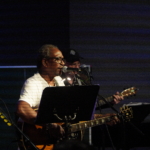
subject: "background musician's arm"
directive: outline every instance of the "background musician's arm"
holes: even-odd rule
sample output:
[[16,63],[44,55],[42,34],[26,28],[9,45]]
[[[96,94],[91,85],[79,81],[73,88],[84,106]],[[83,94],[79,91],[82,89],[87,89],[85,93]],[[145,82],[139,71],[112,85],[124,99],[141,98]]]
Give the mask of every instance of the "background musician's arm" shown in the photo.
[[[135,95],[138,89],[135,87],[130,87],[130,88],[124,90],[120,93],[118,92],[117,91],[115,95],[114,93],[114,95],[104,99],[106,100],[106,101],[112,104],[117,104],[121,101],[126,97],[132,96]],[[104,98],[103,97],[99,95],[98,97],[96,109],[97,109],[102,106],[102,107],[107,106],[105,101],[103,100]]]
[[[113,104],[111,105],[117,104],[124,99],[123,95],[122,97],[119,92],[116,92],[114,95],[106,98],[105,99],[108,103]],[[109,106],[108,105],[100,96],[98,96],[97,105],[96,104],[96,109],[99,109],[99,107],[105,108]]]

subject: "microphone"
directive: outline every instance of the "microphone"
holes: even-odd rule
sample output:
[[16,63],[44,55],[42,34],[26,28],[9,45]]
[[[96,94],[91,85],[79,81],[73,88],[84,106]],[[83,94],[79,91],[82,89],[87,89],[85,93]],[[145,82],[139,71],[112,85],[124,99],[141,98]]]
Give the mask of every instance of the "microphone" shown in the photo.
[[82,64],[80,67],[82,69],[87,69],[90,74],[92,72],[91,65]]
[[79,68],[69,68],[66,66],[65,65],[62,69],[62,72],[67,73],[68,72],[75,71],[79,72],[77,71],[81,71],[81,69]]

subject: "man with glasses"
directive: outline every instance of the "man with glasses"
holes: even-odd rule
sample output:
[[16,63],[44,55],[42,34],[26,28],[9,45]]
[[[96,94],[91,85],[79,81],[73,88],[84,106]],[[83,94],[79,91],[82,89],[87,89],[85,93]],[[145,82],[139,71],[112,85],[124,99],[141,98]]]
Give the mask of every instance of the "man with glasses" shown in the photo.
[[[43,45],[39,50],[38,55],[37,66],[38,72],[36,73],[31,77],[26,80],[22,88],[17,106],[17,110],[16,112],[19,117],[20,122],[24,122],[33,126],[37,115],[37,111],[34,111],[38,109],[42,94],[43,90],[47,87],[60,86],[64,86],[64,84],[61,80],[60,76],[62,72],[62,67],[64,66],[65,62],[64,58],[61,51],[60,51],[58,47],[50,44],[46,44],[48,45]],[[54,137],[58,138],[62,137],[64,133],[64,129],[59,125],[55,123],[51,123],[48,127],[48,133]],[[37,137],[35,138],[39,138],[41,137]],[[22,149],[24,148],[19,147]]]

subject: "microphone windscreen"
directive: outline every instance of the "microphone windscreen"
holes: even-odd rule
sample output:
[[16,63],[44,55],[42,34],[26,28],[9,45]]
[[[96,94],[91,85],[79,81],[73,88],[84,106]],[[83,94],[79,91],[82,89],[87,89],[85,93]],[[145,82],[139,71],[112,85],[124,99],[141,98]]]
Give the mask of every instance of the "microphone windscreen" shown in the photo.
[[68,72],[67,69],[68,67],[67,66],[63,66],[62,71],[63,72],[65,73]]

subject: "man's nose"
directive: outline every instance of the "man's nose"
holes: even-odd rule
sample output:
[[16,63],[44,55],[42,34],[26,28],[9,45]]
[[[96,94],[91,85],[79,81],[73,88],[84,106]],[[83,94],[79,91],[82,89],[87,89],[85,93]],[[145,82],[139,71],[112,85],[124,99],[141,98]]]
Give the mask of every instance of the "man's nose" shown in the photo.
[[65,64],[65,62],[63,61],[60,63],[63,67]]

